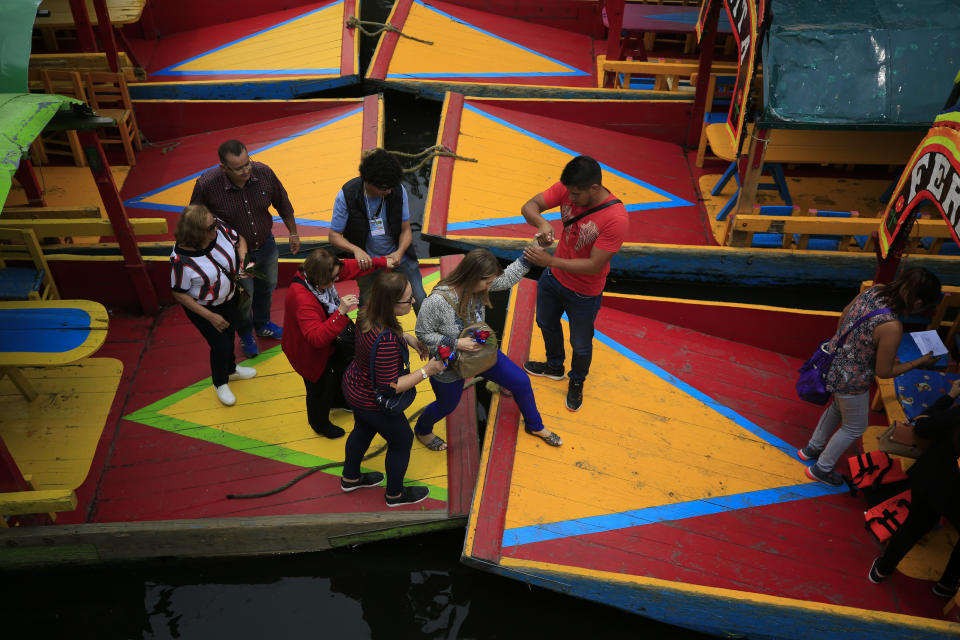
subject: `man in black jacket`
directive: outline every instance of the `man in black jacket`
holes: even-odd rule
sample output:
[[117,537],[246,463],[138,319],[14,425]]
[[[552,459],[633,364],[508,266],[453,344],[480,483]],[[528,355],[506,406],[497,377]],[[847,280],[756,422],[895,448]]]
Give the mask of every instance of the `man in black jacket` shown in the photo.
[[[422,301],[426,297],[412,240],[407,193],[401,183],[402,169],[395,157],[381,147],[365,155],[359,167],[360,175],[344,184],[336,196],[329,234],[330,243],[337,249],[350,253],[358,262],[361,269],[369,268],[372,257],[393,257],[396,271],[404,273],[411,282],[414,300],[414,311],[418,312]],[[361,305],[367,300],[375,274],[358,278]]]

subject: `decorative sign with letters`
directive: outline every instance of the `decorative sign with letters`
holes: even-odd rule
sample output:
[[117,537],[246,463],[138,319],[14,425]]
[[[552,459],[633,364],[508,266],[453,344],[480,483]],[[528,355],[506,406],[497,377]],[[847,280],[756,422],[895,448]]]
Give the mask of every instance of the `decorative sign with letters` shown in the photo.
[[960,244],[960,108],[955,108],[937,115],[933,125],[910,159],[883,214],[879,234],[879,242],[882,256],[886,258],[899,234],[910,229],[918,205],[927,202],[936,207],[950,226],[954,240]]
[[[758,42],[758,33],[765,0],[747,0],[723,0],[724,6],[733,29],[733,33],[739,53],[737,76],[727,120],[727,131],[730,136],[734,150],[738,149],[743,130],[750,85],[753,75],[755,55]],[[721,0],[704,0],[701,5],[696,29],[698,41],[702,35],[711,2]]]

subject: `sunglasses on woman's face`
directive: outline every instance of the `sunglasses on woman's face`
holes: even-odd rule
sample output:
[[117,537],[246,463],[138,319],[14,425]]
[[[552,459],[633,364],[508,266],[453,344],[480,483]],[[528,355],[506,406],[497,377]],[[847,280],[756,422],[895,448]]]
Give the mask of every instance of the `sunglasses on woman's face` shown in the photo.
[[211,232],[215,230],[217,225],[215,223],[211,225],[207,227],[206,226],[206,231],[209,232]]

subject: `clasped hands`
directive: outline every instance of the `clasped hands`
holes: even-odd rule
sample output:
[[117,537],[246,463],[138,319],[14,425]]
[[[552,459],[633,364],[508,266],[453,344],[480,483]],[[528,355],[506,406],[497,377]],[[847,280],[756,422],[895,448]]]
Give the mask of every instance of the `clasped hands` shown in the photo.
[[[369,269],[372,265],[372,258],[364,251],[360,249],[354,250],[354,257],[361,269]],[[402,254],[399,252],[395,252],[385,256],[387,268],[393,269],[399,265],[402,259]]]
[[524,248],[523,257],[528,261],[537,266],[549,266],[552,256],[543,249],[552,245],[555,240],[555,236],[553,228],[548,223],[535,234],[532,241],[528,246]]

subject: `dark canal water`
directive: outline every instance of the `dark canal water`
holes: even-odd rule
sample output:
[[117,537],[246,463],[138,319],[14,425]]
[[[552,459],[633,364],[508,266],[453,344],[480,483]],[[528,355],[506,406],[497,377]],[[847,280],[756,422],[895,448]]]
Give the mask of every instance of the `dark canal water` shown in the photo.
[[606,607],[540,589],[466,567],[458,562],[464,531],[454,530],[402,540],[299,556],[243,560],[156,563],[19,574],[5,577],[3,638],[190,639],[247,638],[412,639],[588,638],[601,632],[607,640],[646,638],[691,639],[707,637]]

